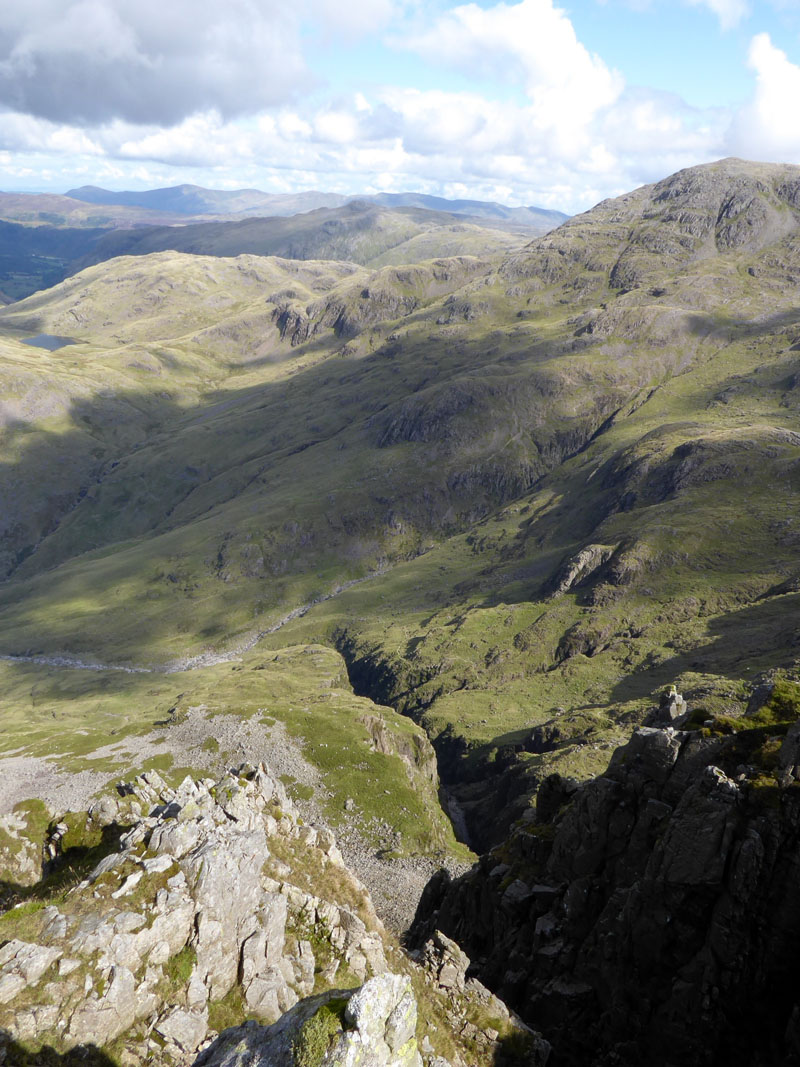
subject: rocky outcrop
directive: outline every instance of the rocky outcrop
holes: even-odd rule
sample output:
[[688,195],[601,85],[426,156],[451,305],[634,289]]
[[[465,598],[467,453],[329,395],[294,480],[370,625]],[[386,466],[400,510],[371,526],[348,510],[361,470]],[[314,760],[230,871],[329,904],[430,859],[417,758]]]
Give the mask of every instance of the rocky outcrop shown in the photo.
[[369,980],[360,989],[343,994],[339,991],[311,998],[287,1013],[278,1023],[268,1028],[248,1023],[228,1031],[197,1059],[197,1067],[271,1067],[276,1064],[292,1067],[309,1067],[321,1063],[331,1067],[424,1067],[416,1039],[417,1019],[417,1004],[409,977],[386,973]]
[[667,267],[675,268],[734,250],[755,252],[797,232],[800,221],[797,216],[799,175],[796,167],[779,165],[754,165],[732,158],[680,171],[661,181],[601,203],[589,211],[574,217],[551,234],[536,239],[521,252],[506,257],[501,273],[511,282],[530,277],[542,284],[563,282],[582,269],[623,292],[643,286]]
[[615,546],[590,544],[566,561],[552,579],[549,590],[551,596],[556,597],[562,595],[589,578],[611,558],[616,550]]
[[[51,1042],[54,1047],[103,1046],[125,1034],[140,1058],[174,1060],[197,1049],[206,1040],[215,1005],[234,994],[248,1013],[271,1023],[313,991],[319,974],[347,976],[351,984],[387,970],[382,929],[363,886],[346,871],[332,834],[323,827],[305,826],[281,784],[260,767],[229,774],[219,781],[186,779],[177,790],[169,789],[156,773],[147,773],[123,788],[121,799],[106,798],[89,811],[88,822],[123,830],[118,847],[99,862],[84,881],[60,900],[17,920],[13,910],[0,919],[0,939],[6,927],[20,933],[0,947],[0,1024],[16,1041]],[[279,855],[293,845],[301,847],[307,875],[328,882],[339,902],[310,893]]]
[[442,873],[430,884],[421,902],[412,940],[422,945],[434,929],[442,930],[473,958],[475,974],[554,1044],[552,1065],[699,1067],[731,1061],[751,1065],[791,1063],[800,1052],[796,1020],[800,1014],[793,972],[800,945],[800,803],[798,727],[774,721],[759,726],[712,719],[701,730],[639,728],[625,747],[616,751],[605,775],[575,788],[548,790],[548,807],[455,883]]
[[[3,899],[3,883],[22,885],[33,885],[41,878],[43,860],[41,844],[36,840],[36,816],[43,817],[46,824],[48,817],[44,805],[39,802],[33,802],[34,808],[30,802],[18,805],[12,812],[0,817],[0,906]],[[41,812],[34,810],[41,805]]]
[[[52,874],[26,899],[0,916],[0,1063],[30,1062],[69,1054],[84,1057],[113,1043],[125,1064],[186,1065],[205,1049],[201,1063],[258,1067],[279,1062],[304,1067],[323,1062],[344,1067],[464,1067],[494,1062],[506,1037],[515,1034],[533,1041],[485,988],[461,981],[455,989],[405,956],[382,926],[364,886],[346,869],[332,832],[324,826],[306,825],[282,785],[263,767],[242,766],[217,780],[187,778],[174,790],[152,771],[96,802],[82,821],[74,815],[53,826],[43,854],[51,856]],[[75,847],[75,840],[96,841],[94,865],[73,888],[64,888],[61,850]],[[218,1036],[221,1024],[248,1018],[251,1022]],[[447,1061],[436,1050],[450,1030]],[[423,990],[426,1009],[418,1014],[416,996]],[[411,975],[416,975],[417,994],[412,996]]]

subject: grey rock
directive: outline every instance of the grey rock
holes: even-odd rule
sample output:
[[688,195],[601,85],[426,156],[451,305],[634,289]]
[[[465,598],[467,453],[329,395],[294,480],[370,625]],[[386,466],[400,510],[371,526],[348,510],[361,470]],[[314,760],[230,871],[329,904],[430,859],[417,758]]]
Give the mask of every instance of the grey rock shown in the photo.
[[[63,954],[60,948],[42,946],[13,939],[0,949],[0,982],[4,979],[19,976],[25,986],[36,984],[44,974]],[[16,993],[8,994],[16,983],[9,980],[4,986],[0,983],[0,1002],[4,1002],[12,998]]]
[[156,1032],[185,1052],[192,1052],[197,1050],[203,1041],[208,1029],[208,1013],[207,1009],[197,1012],[187,1011],[181,1008],[175,1008],[155,1025]]
[[423,966],[434,978],[439,986],[445,990],[464,991],[466,972],[470,964],[469,957],[455,942],[437,930],[423,947],[421,961]]
[[136,982],[132,973],[125,967],[113,967],[109,985],[102,997],[93,997],[83,1003],[72,1015],[69,1026],[68,1039],[71,1044],[94,1044],[102,1047],[133,1026],[136,1016]]

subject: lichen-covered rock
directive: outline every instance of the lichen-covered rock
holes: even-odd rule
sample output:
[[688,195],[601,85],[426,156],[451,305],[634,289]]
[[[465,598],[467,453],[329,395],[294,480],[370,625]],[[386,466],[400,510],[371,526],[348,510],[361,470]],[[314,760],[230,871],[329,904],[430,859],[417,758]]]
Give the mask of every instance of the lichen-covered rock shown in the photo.
[[326,994],[301,1002],[271,1027],[265,1028],[249,1024],[227,1031],[196,1060],[196,1067],[308,1067],[323,1064],[327,1067],[422,1067],[423,1061],[416,1041],[417,1007],[409,977],[386,973],[369,980],[355,992]]

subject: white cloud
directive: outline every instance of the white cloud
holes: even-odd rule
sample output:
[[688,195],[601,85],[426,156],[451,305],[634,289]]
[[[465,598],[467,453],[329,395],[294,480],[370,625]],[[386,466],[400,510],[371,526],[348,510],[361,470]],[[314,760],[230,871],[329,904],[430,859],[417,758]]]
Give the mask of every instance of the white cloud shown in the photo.
[[733,28],[749,14],[750,9],[746,0],[689,0],[695,6],[707,7],[718,19],[722,30],[728,30]]
[[405,46],[436,63],[449,66],[471,75],[490,76],[512,81],[521,86],[529,101],[529,119],[539,131],[549,131],[562,150],[580,151],[589,126],[599,111],[613,104],[623,90],[623,79],[597,56],[590,53],[579,40],[567,15],[549,0],[522,0],[515,4],[499,3],[488,9],[473,3],[457,7],[441,15],[431,27],[404,40]]
[[321,21],[326,32],[334,36],[352,38],[353,35],[362,36],[381,29],[400,16],[404,3],[400,0],[348,0],[347,4],[338,0],[306,0],[306,9],[311,16]]
[[217,113],[195,114],[174,127],[143,132],[129,129],[125,124],[116,123],[102,135],[111,154],[121,159],[158,160],[176,166],[212,166],[226,163],[234,159],[244,162],[252,155],[252,138],[248,132],[234,123],[223,123]]
[[[0,148],[19,154],[21,167],[50,169],[62,186],[107,180],[115,186],[191,182],[219,187],[257,186],[275,192],[314,187],[348,193],[404,189],[581,210],[596,200],[722,153],[722,134],[731,117],[722,111],[695,111],[675,95],[625,87],[622,77],[581,43],[567,15],[550,0],[520,0],[482,8],[473,2],[433,13],[416,0],[351,0],[337,32],[367,32],[416,5],[422,23],[397,41],[432,64],[465,72],[474,88],[466,91],[362,83],[349,97],[291,95],[308,82],[301,51],[301,29],[316,14],[323,36],[339,9],[333,0],[226,0],[28,0],[0,7],[0,101],[20,100],[0,114]],[[775,88],[778,64],[753,46],[753,69],[768,66],[754,108],[775,112],[775,96],[798,99],[796,87]]]
[[788,161],[800,161],[800,67],[791,62],[785,52],[773,45],[769,34],[761,33],[752,38],[748,56],[748,64],[755,73],[756,81],[754,96],[747,106],[741,109],[731,126],[728,142],[731,151],[752,158],[777,159]]

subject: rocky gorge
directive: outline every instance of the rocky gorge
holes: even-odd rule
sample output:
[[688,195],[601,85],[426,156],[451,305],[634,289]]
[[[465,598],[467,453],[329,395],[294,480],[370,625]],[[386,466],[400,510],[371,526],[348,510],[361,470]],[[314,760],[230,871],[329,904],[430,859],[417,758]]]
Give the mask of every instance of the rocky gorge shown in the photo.
[[663,725],[638,727],[628,744],[616,750],[604,775],[583,783],[553,774],[540,789],[535,811],[467,874],[453,881],[445,871],[428,883],[410,940],[421,945],[435,928],[455,939],[472,956],[474,973],[533,1025],[541,1026],[553,1047],[552,1065],[606,1067],[646,1063],[666,1067],[736,1062],[762,1066],[797,1063],[799,1006],[793,974],[800,936],[797,869],[800,859],[800,729],[797,718],[800,685],[783,681],[757,687],[747,713],[739,718],[711,715],[702,707],[690,712],[678,694],[669,694],[653,717]]

